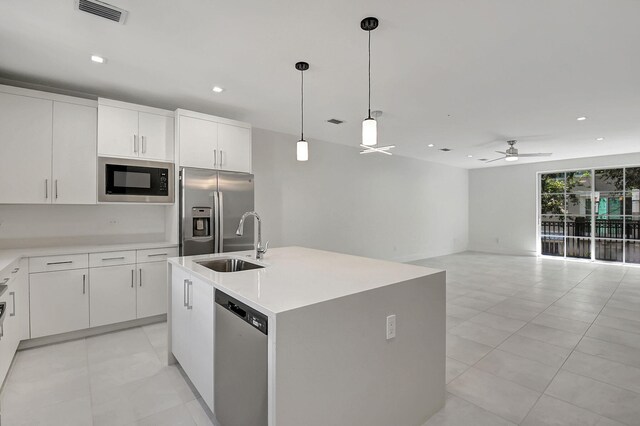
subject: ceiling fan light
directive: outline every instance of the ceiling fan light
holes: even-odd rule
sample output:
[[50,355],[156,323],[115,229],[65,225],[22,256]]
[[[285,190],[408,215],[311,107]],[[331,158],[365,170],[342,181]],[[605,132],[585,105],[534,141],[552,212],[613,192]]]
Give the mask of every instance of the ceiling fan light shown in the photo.
[[369,117],[364,120],[362,124],[362,144],[366,146],[375,146],[377,143],[377,123],[375,119]]
[[519,160],[517,156],[507,156],[505,159],[505,161],[512,162]]
[[308,145],[307,141],[303,140],[301,140],[297,142],[297,161],[308,161]]

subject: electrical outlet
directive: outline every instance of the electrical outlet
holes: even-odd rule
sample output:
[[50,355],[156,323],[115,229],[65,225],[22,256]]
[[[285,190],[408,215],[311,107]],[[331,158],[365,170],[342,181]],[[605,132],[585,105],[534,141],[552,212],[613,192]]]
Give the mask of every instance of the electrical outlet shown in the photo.
[[386,339],[388,340],[394,338],[396,335],[396,315],[391,315],[387,317],[386,324]]

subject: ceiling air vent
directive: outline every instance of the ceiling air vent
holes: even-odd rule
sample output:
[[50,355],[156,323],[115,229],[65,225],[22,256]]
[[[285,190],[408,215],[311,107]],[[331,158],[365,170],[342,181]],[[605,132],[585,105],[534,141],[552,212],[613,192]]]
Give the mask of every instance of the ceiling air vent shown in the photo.
[[127,11],[103,2],[96,0],[76,0],[75,3],[78,10],[115,22],[122,24],[124,24],[128,13]]
[[334,118],[327,120],[327,122],[333,124],[338,125],[344,123],[344,121],[337,119]]

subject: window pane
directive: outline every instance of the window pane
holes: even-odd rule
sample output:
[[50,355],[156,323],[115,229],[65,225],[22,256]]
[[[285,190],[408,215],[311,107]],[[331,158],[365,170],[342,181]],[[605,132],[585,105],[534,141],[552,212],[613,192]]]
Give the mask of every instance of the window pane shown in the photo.
[[541,194],[560,193],[564,193],[565,185],[565,173],[554,173],[550,174],[541,174]]
[[610,216],[605,219],[596,218],[595,223],[595,236],[605,238],[612,238],[623,239],[623,228],[624,224],[623,217],[619,216]]
[[640,263],[640,241],[626,241],[626,247],[625,262],[630,263]]
[[623,208],[624,198],[622,193],[611,192],[609,193],[596,192],[594,195],[595,213],[598,218],[605,218],[612,215],[619,216],[623,214]]
[[625,239],[632,240],[640,240],[640,218],[625,217]]
[[567,236],[587,237],[591,236],[591,216],[568,216],[566,226]]
[[589,170],[582,170],[580,171],[574,171],[566,173],[566,191],[569,193],[591,191],[592,186],[591,171]]
[[633,168],[626,168],[626,190],[628,191],[634,189],[640,189],[640,167]]
[[582,193],[580,194],[567,194],[566,198],[566,202],[567,214],[574,215],[591,215],[591,193]]
[[564,237],[543,236],[541,239],[541,253],[544,255],[557,256],[564,257]]
[[625,200],[624,205],[625,211],[625,215],[634,217],[639,218],[640,216],[640,189],[634,189],[625,193]]
[[541,235],[551,235],[564,236],[564,216],[554,216],[541,216],[541,222],[540,227]]
[[566,238],[566,256],[568,257],[586,259],[591,259],[591,243],[590,239],[576,238]]
[[595,191],[622,191],[624,188],[624,176],[623,169],[604,169],[600,170],[595,170]]
[[623,241],[603,240],[596,240],[595,245],[595,259],[603,261],[609,261],[622,262],[623,252]]
[[550,195],[546,194],[541,196],[541,214],[546,214],[561,215],[565,214],[565,195]]

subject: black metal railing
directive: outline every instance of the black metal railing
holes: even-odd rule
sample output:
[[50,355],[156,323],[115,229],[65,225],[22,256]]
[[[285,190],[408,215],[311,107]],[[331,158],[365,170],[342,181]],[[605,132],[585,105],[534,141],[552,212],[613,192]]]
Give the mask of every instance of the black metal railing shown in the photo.
[[[591,259],[591,250],[595,250],[595,258],[599,260],[621,262],[625,256],[625,261],[631,263],[640,263],[640,220],[604,219],[596,219],[594,226],[596,239],[592,248],[591,240],[586,238],[591,237],[591,221],[577,221],[570,222],[546,221],[541,221],[541,251],[543,255],[558,256],[564,256],[566,251],[566,257]],[[565,231],[568,238],[564,238]],[[587,237],[585,238],[571,238],[573,237]]]

